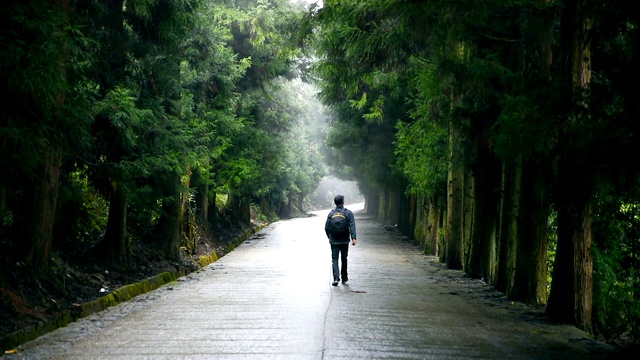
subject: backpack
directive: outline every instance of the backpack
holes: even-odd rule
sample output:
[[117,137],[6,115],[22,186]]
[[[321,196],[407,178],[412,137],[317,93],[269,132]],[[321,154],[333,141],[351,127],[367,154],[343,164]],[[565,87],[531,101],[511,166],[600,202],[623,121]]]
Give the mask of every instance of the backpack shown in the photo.
[[349,223],[345,214],[344,209],[336,209],[332,215],[329,220],[329,231],[331,235],[338,236],[344,236],[349,234]]

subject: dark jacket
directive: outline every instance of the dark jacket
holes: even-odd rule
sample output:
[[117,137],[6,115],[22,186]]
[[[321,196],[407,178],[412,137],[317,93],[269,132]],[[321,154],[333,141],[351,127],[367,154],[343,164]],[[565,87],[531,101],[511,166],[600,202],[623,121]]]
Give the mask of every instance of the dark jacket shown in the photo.
[[[349,243],[351,239],[356,239],[356,230],[355,219],[353,214],[350,210],[343,207],[344,206],[339,206],[335,209],[331,210],[327,217],[325,224],[325,231],[329,240],[330,244],[340,244]],[[333,215],[336,211],[336,209],[343,209],[343,212],[349,223],[350,237],[348,233],[347,235],[335,237],[329,233],[329,221]]]

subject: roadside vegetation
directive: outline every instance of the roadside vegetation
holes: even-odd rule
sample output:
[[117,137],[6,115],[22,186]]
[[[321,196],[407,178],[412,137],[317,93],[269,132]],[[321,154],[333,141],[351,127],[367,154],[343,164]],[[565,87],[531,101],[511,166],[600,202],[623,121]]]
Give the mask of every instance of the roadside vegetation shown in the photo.
[[0,117],[0,336],[46,319],[139,278],[194,265],[199,255],[215,251],[224,253],[233,238],[258,224],[301,214],[306,198],[316,187],[326,172],[319,153],[325,120],[313,86],[300,80],[304,60],[295,40],[305,10],[287,0],[267,1],[215,1],[39,0],[3,2],[0,9],[0,65],[3,105]]
[[637,65],[640,24],[633,0],[593,1],[582,0],[393,1],[388,0],[356,1],[327,0],[313,13],[314,35],[308,39],[315,46],[322,101],[337,115],[328,135],[336,170],[359,183],[365,196],[367,212],[390,224],[395,224],[431,254],[437,255],[450,268],[463,270],[470,277],[482,279],[513,299],[544,308],[550,320],[572,323],[599,338],[618,343],[640,340],[640,222],[638,203],[640,199],[640,164],[635,156],[640,138],[640,108],[635,89],[640,79]]

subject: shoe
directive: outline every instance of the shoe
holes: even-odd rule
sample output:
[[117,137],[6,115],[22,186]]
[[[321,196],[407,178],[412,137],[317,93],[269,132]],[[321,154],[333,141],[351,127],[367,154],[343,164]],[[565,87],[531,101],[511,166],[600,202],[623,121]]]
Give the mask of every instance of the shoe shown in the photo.
[[342,284],[347,284],[348,283],[348,279],[345,277],[343,277],[342,282]]
[[332,286],[337,286],[339,282],[339,279],[334,279],[333,283],[332,281]]

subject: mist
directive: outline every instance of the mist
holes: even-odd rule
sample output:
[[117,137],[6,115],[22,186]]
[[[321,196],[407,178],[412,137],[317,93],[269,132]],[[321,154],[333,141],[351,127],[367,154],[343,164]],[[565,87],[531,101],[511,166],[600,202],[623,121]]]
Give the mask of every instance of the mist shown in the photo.
[[364,202],[364,197],[361,193],[356,182],[342,180],[332,176],[328,176],[323,178],[317,188],[309,197],[311,204],[312,210],[328,209],[334,207],[333,198],[339,194],[345,196],[345,205],[346,205]]

